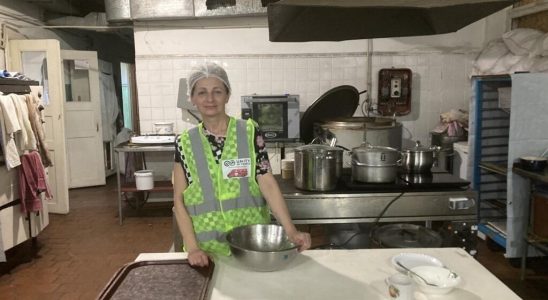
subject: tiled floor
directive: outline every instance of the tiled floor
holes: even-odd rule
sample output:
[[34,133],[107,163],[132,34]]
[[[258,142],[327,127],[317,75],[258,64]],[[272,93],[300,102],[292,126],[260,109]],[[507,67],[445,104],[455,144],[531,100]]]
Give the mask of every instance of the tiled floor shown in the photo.
[[[172,239],[172,221],[170,215],[170,205],[146,204],[142,214],[147,216],[126,218],[122,227],[118,222],[115,180],[110,177],[107,186],[70,190],[70,201],[71,212],[67,215],[50,215],[50,225],[39,235],[37,256],[28,262],[20,263],[8,273],[0,275],[0,299],[38,299],[42,300],[53,299],[95,299],[99,293],[115,272],[126,263],[133,261],[140,252],[165,252],[170,248]],[[548,299],[548,265],[545,260],[536,261],[533,269],[529,269],[527,279],[523,282],[519,280],[519,268],[512,267],[503,256],[503,252],[491,250],[484,242],[479,242],[478,260],[520,296],[525,299]],[[316,241],[322,237],[316,236]]]

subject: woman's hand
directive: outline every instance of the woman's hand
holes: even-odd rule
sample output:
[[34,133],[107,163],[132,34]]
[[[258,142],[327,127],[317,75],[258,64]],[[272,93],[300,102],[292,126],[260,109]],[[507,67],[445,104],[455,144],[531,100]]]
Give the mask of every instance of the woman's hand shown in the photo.
[[297,251],[301,252],[310,248],[311,244],[311,239],[310,234],[305,232],[296,231],[293,233],[288,235],[290,241],[294,243],[299,246]]
[[203,267],[207,267],[209,263],[209,257],[203,250],[199,249],[195,249],[188,252],[188,260],[191,266]]

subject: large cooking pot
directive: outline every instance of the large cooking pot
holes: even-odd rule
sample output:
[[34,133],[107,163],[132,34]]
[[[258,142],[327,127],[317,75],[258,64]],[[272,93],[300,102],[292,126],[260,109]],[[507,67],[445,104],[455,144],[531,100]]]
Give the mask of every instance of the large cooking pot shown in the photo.
[[315,144],[311,144],[298,147],[295,149],[294,154],[295,159],[294,164],[294,183],[297,188],[312,191],[327,191],[335,189],[342,170],[342,158],[343,150],[337,147],[332,147],[327,145]]
[[352,148],[352,179],[361,182],[375,183],[394,182],[396,178],[397,174],[398,163],[400,159],[400,152],[394,148],[379,146],[373,146],[367,143],[359,147]]
[[430,172],[432,167],[434,163],[434,157],[436,152],[439,151],[439,147],[423,147],[418,140],[413,148],[402,151],[402,161],[401,165],[403,170],[408,173],[426,173]]
[[343,157],[343,168],[351,168],[351,149],[358,147],[365,141],[373,145],[391,147],[401,151],[402,135],[402,124],[397,122],[393,118],[379,117],[350,117],[346,118],[335,118],[314,124],[315,126],[315,134],[321,136],[323,140],[330,141],[336,138],[336,145],[346,148]]

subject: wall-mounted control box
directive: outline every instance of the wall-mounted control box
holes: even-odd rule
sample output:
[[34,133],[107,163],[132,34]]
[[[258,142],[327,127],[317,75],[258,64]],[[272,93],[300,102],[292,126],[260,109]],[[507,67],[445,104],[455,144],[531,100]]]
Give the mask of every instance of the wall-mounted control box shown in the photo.
[[412,71],[407,68],[391,68],[389,69],[382,69],[379,71],[378,92],[378,112],[382,115],[388,115],[390,116],[395,115],[399,116],[409,114],[411,110],[411,85]]

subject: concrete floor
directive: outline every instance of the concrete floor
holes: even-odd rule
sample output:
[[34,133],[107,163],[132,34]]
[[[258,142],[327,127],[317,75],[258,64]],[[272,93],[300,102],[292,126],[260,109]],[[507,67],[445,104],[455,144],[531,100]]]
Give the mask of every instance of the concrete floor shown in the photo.
[[[147,203],[141,211],[141,217],[132,216],[125,219],[123,225],[119,226],[115,178],[110,177],[106,186],[70,190],[70,213],[66,215],[50,215],[50,225],[37,237],[37,245],[34,258],[20,253],[30,252],[30,242],[9,253],[17,260],[15,266],[8,268],[0,273],[0,299],[71,299],[95,299],[117,270],[125,264],[133,261],[140,252],[168,252],[172,242],[172,230],[171,207],[170,203],[160,204]],[[548,299],[548,263],[543,259],[532,262],[525,281],[519,281],[519,268],[513,267],[503,255],[503,251],[481,240],[478,244],[478,261],[524,299]],[[302,230],[311,230],[314,245],[322,243],[322,230],[317,227],[304,226]],[[131,208],[127,207],[127,211],[131,214]]]

